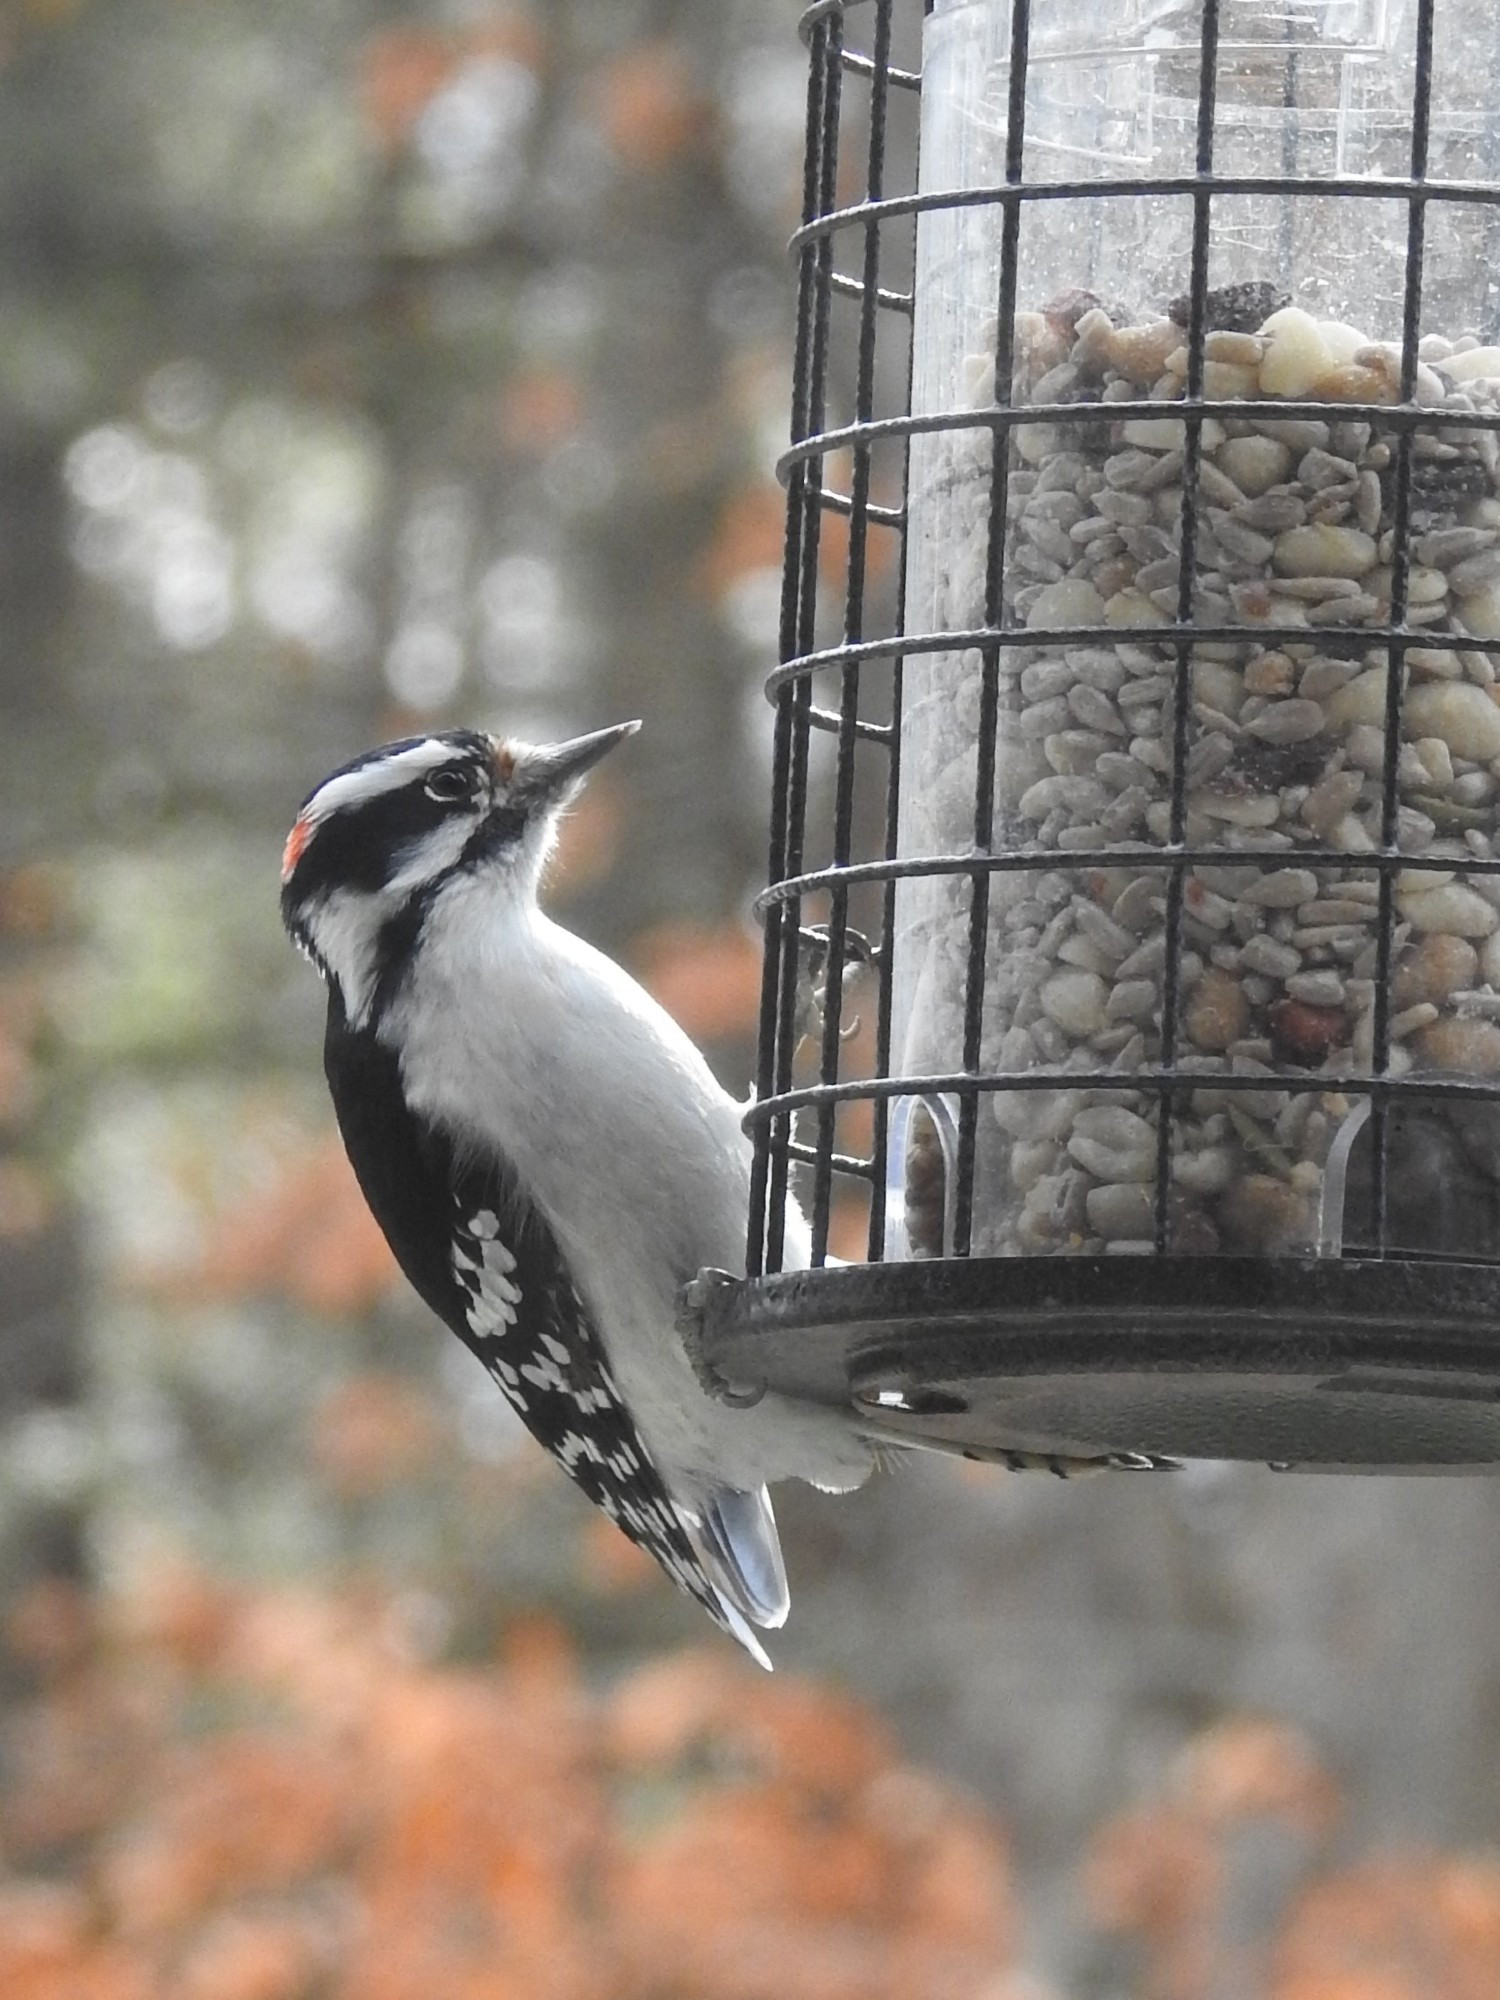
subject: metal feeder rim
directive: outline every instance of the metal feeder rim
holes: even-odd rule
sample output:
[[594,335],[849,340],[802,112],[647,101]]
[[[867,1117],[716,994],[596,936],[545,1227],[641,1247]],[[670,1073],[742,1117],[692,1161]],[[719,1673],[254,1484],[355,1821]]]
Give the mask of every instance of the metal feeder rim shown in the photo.
[[928,190],[858,202],[819,214],[800,226],[788,240],[794,254],[809,243],[847,229],[930,212],[983,207],[1003,208],[1040,202],[1090,201],[1139,197],[1189,197],[1207,195],[1350,198],[1361,201],[1387,201],[1420,208],[1435,204],[1490,206],[1495,198],[1494,182],[1483,180],[1451,180],[1416,176],[1280,175],[1205,172],[1153,176],[1047,181],[1014,181]]
[[1343,1471],[1500,1470],[1500,1270],[1485,1264],[1415,1256],[1384,1259],[1167,1255],[936,1260],[794,1271],[754,1280],[718,1279],[697,1289],[691,1339],[708,1379],[733,1384],[740,1395],[767,1391],[849,1410],[872,1428],[914,1444],[986,1457],[1011,1451],[1188,1458],[1222,1457]]

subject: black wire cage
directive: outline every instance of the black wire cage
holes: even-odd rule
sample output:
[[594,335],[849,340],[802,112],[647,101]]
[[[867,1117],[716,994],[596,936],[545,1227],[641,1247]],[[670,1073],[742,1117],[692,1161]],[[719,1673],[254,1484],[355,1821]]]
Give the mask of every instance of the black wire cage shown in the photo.
[[777,725],[748,1280],[701,1288],[702,1357],[733,1395],[776,1390],[849,1404],[894,1436],[982,1456],[1153,1463],[1184,1454],[1338,1469],[1486,1469],[1500,1463],[1500,354],[1500,40],[1483,0],[915,0],[911,0],[820,0],[802,17],[810,70],[781,660],[771,682]]

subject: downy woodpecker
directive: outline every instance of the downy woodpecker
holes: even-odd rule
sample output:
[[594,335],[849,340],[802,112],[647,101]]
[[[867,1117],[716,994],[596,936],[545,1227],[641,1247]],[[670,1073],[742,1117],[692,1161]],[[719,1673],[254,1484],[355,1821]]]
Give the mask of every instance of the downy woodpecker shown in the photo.
[[[325,1067],[343,1140],[366,1199],[406,1276],[429,1307],[474,1351],[536,1437],[593,1501],[762,1663],[770,1665],[750,1626],[779,1627],[789,1605],[768,1482],[795,1476],[834,1492],[858,1486],[872,1468],[873,1448],[840,1413],[771,1395],[742,1410],[711,1399],[697,1379],[673,1322],[679,1289],[705,1266],[743,1272],[750,1155],[738,1107],[673,1019],[615,963],[541,913],[537,891],[559,818],[593,764],[640,726],[630,722],[546,748],[458,730],[389,743],[332,774],[302,805],[284,849],[282,918],[328,986]],[[789,1214],[787,1264],[807,1261],[800,1217]]]

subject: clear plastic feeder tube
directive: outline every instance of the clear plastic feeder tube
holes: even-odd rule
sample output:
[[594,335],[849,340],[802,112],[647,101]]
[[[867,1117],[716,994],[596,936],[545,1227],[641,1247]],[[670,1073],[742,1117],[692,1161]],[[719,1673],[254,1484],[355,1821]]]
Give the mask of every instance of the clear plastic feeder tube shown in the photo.
[[982,1076],[965,1143],[952,1096],[898,1119],[904,1247],[911,1255],[1416,1250],[1500,1257],[1500,1114],[1481,1089],[1500,1081],[1500,83],[1493,18],[1481,0],[1426,11],[1416,0],[1225,0],[1205,23],[1202,0],[1033,0],[1021,75],[1011,0],[937,0],[926,26],[914,364],[911,456],[905,630],[902,731],[901,858],[994,856],[987,870],[919,873],[900,882],[894,948],[893,1066],[910,1077]]

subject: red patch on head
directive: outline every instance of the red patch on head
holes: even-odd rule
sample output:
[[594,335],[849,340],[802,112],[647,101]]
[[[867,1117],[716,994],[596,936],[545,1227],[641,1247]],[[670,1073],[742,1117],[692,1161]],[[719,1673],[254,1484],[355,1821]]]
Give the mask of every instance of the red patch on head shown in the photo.
[[283,883],[288,881],[304,852],[313,832],[313,823],[311,819],[299,817],[287,838],[282,857],[281,879]]
[[514,773],[516,762],[515,752],[506,744],[500,743],[495,746],[492,760],[494,769],[501,783],[508,784]]

